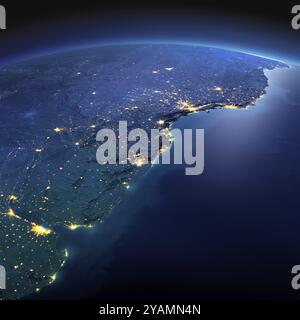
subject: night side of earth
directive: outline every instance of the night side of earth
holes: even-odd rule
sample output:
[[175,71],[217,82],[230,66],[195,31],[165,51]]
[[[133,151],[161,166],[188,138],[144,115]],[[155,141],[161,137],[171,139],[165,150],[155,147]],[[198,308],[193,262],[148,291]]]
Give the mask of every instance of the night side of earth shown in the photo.
[[0,68],[0,264],[7,269],[7,290],[0,290],[0,299],[19,299],[39,290],[55,281],[57,272],[65,265],[69,252],[59,245],[59,227],[68,228],[70,232],[79,228],[90,228],[104,221],[114,207],[120,204],[129,189],[152,166],[137,157],[135,165],[99,165],[96,160],[96,152],[99,144],[96,140],[97,132],[104,127],[117,131],[120,119],[128,121],[128,129],[143,128],[148,132],[157,127],[171,140],[170,127],[177,119],[195,112],[208,112],[214,109],[239,109],[252,105],[264,94],[269,82],[263,70],[289,67],[284,63],[252,55],[237,52],[198,46],[153,44],[141,45],[117,45],[89,48],[53,54]]

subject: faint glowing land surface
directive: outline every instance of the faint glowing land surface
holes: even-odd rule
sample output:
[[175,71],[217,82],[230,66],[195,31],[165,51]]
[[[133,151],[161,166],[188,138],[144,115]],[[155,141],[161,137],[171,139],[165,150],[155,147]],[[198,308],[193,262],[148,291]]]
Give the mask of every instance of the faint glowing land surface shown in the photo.
[[59,247],[55,226],[64,226],[72,230],[82,227],[91,227],[100,222],[122,198],[139,174],[148,168],[144,164],[144,159],[136,159],[136,165],[100,166],[95,159],[97,144],[94,138],[98,130],[103,127],[118,128],[118,120],[128,120],[129,129],[139,127],[147,129],[162,128],[169,137],[168,127],[177,119],[190,113],[220,108],[236,109],[252,104],[265,92],[268,82],[263,70],[286,66],[279,62],[240,53],[202,47],[167,45],[129,45],[91,48],[57,54],[1,68],[0,77],[0,264],[5,266],[7,271],[7,290],[0,290],[0,299],[16,299],[38,291],[55,281],[57,273],[68,257],[68,251]]

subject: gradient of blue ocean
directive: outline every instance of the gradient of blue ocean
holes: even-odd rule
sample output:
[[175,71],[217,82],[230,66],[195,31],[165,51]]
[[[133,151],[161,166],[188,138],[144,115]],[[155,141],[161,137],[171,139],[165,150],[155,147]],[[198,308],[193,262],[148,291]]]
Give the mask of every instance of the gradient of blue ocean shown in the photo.
[[185,128],[205,128],[205,172],[199,176],[184,176],[184,166],[155,166],[137,185],[132,186],[125,201],[115,209],[103,224],[93,229],[70,231],[63,231],[62,246],[68,248],[70,256],[63,270],[59,272],[56,282],[30,299],[92,299],[133,301],[183,299],[242,298],[300,298],[300,293],[291,289],[291,266],[300,263],[300,217],[299,212],[300,164],[300,68],[294,67],[289,69],[279,69],[265,72],[269,79],[267,94],[257,101],[255,105],[243,110],[215,110],[208,113],[193,114],[178,121],[174,127]]

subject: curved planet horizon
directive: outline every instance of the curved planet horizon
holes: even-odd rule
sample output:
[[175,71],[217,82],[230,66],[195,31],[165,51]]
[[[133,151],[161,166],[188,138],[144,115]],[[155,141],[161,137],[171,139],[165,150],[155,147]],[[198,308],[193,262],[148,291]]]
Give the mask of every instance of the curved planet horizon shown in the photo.
[[241,109],[257,103],[258,99],[265,94],[269,83],[264,71],[289,67],[281,62],[239,52],[199,46],[168,44],[126,44],[84,48],[57,53],[6,66],[0,67],[0,106],[3,116],[1,120],[0,163],[1,196],[0,200],[1,222],[4,227],[0,232],[1,243],[5,244],[0,253],[0,263],[7,266],[10,288],[0,293],[3,299],[13,299],[23,297],[56,281],[56,274],[64,265],[69,253],[58,244],[61,240],[56,227],[66,227],[70,230],[91,226],[102,222],[117,204],[120,209],[129,185],[135,184],[148,171],[148,167],[138,168],[130,165],[125,168],[98,167],[95,161],[95,133],[105,125],[114,128],[120,118],[125,118],[135,127],[141,127],[147,130],[157,127],[157,120],[163,118],[170,119],[182,109],[182,102],[198,105],[210,103],[224,104],[218,112],[222,113],[229,105]]
[[8,65],[25,62],[47,56],[48,55],[53,55],[78,50],[90,49],[100,47],[130,45],[162,45],[166,44],[171,45],[203,47],[219,49],[229,51],[237,52],[277,61],[295,66],[300,66],[300,61],[293,58],[288,57],[283,53],[272,51],[268,51],[258,48],[254,49],[247,46],[242,46],[238,43],[225,41],[221,42],[207,41],[202,41],[198,39],[187,41],[186,38],[175,38],[171,40],[157,37],[159,38],[150,39],[132,37],[126,40],[122,38],[108,41],[103,41],[103,40],[79,43],[74,42],[67,45],[62,45],[44,49],[37,49],[30,53],[25,53],[9,58],[3,59],[2,64],[0,60],[0,67],[4,67]]

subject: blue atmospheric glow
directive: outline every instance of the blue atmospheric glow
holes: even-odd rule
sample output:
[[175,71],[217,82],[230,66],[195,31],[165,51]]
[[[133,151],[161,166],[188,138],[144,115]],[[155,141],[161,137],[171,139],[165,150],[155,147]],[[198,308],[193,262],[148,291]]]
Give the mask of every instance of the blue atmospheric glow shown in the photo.
[[262,51],[243,46],[239,46],[233,43],[218,42],[218,43],[207,41],[203,42],[193,39],[166,39],[158,38],[154,39],[140,38],[135,38],[127,39],[121,38],[123,39],[115,39],[111,41],[96,41],[84,43],[76,43],[68,45],[54,47],[42,50],[36,51],[33,53],[21,55],[22,54],[16,55],[14,57],[1,64],[8,64],[15,63],[57,53],[81,49],[94,47],[105,46],[139,44],[169,44],[178,45],[199,46],[210,47],[233,51],[258,56],[265,58],[283,62],[287,64],[296,66],[300,66],[300,61],[284,57],[285,56],[279,56],[278,53]]

